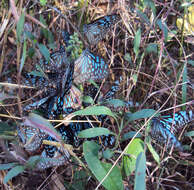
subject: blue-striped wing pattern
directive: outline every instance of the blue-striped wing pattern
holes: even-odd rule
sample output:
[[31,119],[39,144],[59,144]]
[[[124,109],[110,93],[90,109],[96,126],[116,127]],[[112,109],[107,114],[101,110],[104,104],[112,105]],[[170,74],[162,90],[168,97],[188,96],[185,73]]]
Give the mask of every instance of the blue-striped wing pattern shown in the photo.
[[110,31],[113,26],[120,20],[120,16],[116,14],[112,15],[110,15],[103,17],[100,18],[92,22],[93,23],[85,24],[83,27],[83,32],[85,36],[86,36],[90,44],[95,45],[101,40],[104,38],[105,38],[106,33]]
[[79,58],[75,61],[74,78],[74,82],[77,83],[82,83],[89,80],[100,81],[101,81],[106,78],[109,72],[109,70],[108,66],[105,62],[104,59],[98,56],[96,56],[90,52],[86,49],[87,50],[84,50]]
[[177,149],[182,150],[184,150],[183,149],[180,142],[177,140],[174,134],[175,133],[177,129],[181,129],[185,125],[190,122],[194,120],[193,111],[191,110],[187,111],[180,111],[174,114],[174,116],[172,115],[163,116],[160,118],[153,118],[151,122],[151,137],[161,143],[164,144],[168,143],[167,147],[171,147],[173,144]]

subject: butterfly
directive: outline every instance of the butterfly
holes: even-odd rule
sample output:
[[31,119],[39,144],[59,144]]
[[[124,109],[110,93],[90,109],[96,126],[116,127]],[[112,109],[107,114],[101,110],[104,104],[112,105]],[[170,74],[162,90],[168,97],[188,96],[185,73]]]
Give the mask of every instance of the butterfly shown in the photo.
[[63,47],[59,49],[59,50],[52,53],[51,53],[49,61],[45,60],[46,59],[41,59],[37,65],[36,64],[36,69],[41,70],[44,72],[54,72],[59,71],[57,70],[65,66],[68,61],[67,53],[66,52],[64,48]]
[[192,110],[188,110],[190,111],[180,111],[176,113],[173,115],[162,116],[160,122],[164,124],[167,129],[172,131],[174,132],[178,130],[176,129],[180,129],[185,125],[191,121],[194,120],[194,115]]
[[73,85],[70,90],[70,93],[66,94],[63,95],[65,96],[55,96],[51,98],[48,104],[47,108],[48,112],[51,116],[53,118],[57,118],[60,114],[67,115],[65,114],[70,114],[74,110],[80,107],[81,105],[81,101],[80,96],[81,98],[81,94],[80,90]]
[[67,31],[62,31],[62,37],[66,47],[67,47],[71,44],[69,43],[70,41],[70,33]]
[[159,142],[165,144],[168,142],[168,147],[170,147],[173,145],[178,149],[181,151],[183,150],[181,143],[177,140],[174,134],[174,133],[176,130],[176,128],[180,129],[181,128],[188,123],[194,119],[192,110],[187,111],[182,111],[175,113],[174,117],[173,115],[162,116],[161,118],[156,117],[152,119],[151,124],[151,137],[155,139]]
[[49,156],[46,151],[45,148],[40,156],[41,159],[40,160],[36,165],[36,170],[44,170],[51,167],[54,167],[63,165],[68,162],[70,155],[68,151],[66,150],[64,150],[64,152],[59,151],[55,151],[55,154],[54,152],[53,157],[49,157]]
[[96,56],[90,52],[89,51],[87,48],[86,50],[84,50],[79,58],[75,61],[74,76],[74,82],[77,84],[82,83],[89,80],[100,81],[101,81],[106,78],[109,72],[109,70],[108,66],[105,62],[104,59],[98,56]]
[[[60,150],[60,148],[56,148],[55,146],[50,146],[51,148],[49,149],[49,145],[44,145],[47,146],[47,147],[43,149],[41,147],[43,139],[44,140],[48,140],[49,138],[45,133],[41,133],[40,130],[36,129],[32,127],[18,127],[17,132],[18,130],[18,136],[21,140],[24,145],[25,150],[29,153],[36,154],[40,154],[40,158],[41,158],[36,165],[35,170],[43,170],[51,167],[63,165],[67,162],[70,156],[67,150]],[[24,132],[25,130],[25,134]]]
[[103,17],[102,17],[96,20],[91,23],[83,25],[83,32],[84,34],[87,38],[90,44],[95,45],[101,40],[105,38],[105,36],[111,29],[120,19],[120,16],[116,14],[112,14],[114,15],[110,15]]
[[41,145],[42,141],[46,136],[46,134],[42,131],[36,128],[28,126],[23,126],[21,123],[18,127],[17,125],[17,135],[24,146],[25,150],[30,153],[37,152],[39,149]]
[[[24,107],[24,111],[28,111],[34,109],[36,109],[43,106],[44,107],[43,105],[48,103],[50,107],[52,107],[53,99],[57,96],[62,97],[69,93],[70,90],[72,85],[74,70],[74,62],[72,61],[66,61],[65,66],[65,67],[52,71],[47,73],[47,77],[39,76],[26,75],[26,77],[25,84],[30,85],[37,88],[39,90],[37,93],[37,97],[36,95],[34,99],[33,97],[33,103],[28,104]],[[50,110],[53,108],[48,108]],[[49,116],[50,112],[48,112]]]
[[104,105],[111,109],[113,111],[124,111],[129,110],[130,107],[138,107],[139,105],[139,103],[134,103],[131,101],[123,101],[119,99],[115,99],[116,95],[121,88],[120,86],[122,81],[123,81],[123,77],[121,76],[119,79],[115,80],[111,86],[111,88],[105,93],[99,97],[99,103],[102,105]]
[[163,144],[167,144],[167,146],[168,148],[173,146],[178,149],[178,150],[183,151],[183,148],[181,144],[177,139],[173,133],[171,133],[169,129],[164,125],[159,118],[153,118],[151,122],[151,133],[150,133],[152,138],[156,140],[158,142]]
[[108,100],[113,99],[116,94],[120,89],[120,85],[123,80],[123,78],[121,77],[117,80],[115,80],[113,84],[107,93],[103,96],[103,100]]

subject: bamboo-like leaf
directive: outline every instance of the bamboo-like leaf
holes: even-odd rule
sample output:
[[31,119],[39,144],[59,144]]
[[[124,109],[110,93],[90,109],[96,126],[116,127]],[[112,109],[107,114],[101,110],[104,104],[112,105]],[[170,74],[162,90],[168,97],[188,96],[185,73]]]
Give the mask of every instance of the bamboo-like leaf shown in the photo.
[[108,108],[104,106],[90,106],[92,107],[88,107],[82,110],[81,110],[74,112],[74,115],[107,115],[111,116],[115,118],[115,114],[113,114],[113,112]]
[[37,42],[37,45],[40,51],[46,60],[47,61],[51,60],[50,59],[50,53],[46,46],[42,44],[38,44]]
[[168,37],[168,29],[165,23],[162,23],[161,19],[158,19],[157,22],[156,22],[159,27],[162,31],[164,35],[165,41],[167,41]]
[[25,62],[26,56],[26,39],[24,39],[23,50],[23,52],[20,65],[19,72],[21,73]]
[[139,30],[137,31],[134,39],[134,49],[133,47],[134,53],[136,54],[136,58],[137,57],[139,53],[139,49],[141,40],[141,29],[137,29]]
[[80,138],[91,138],[99,136],[106,135],[110,134],[110,132],[107,128],[97,127],[98,128],[94,128],[86,129],[80,132],[78,136]]
[[142,152],[138,155],[136,163],[135,178],[135,185],[134,190],[146,190],[146,185],[145,181],[146,173],[146,159],[145,154],[146,153]]
[[[182,81],[183,82],[182,87],[182,104],[186,103],[187,93],[187,83],[188,79],[187,74],[187,65],[185,64],[183,72],[183,76]],[[186,106],[184,106],[183,109],[186,109]]]
[[25,167],[20,165],[19,165],[17,166],[16,166],[10,170],[4,178],[3,183],[5,184],[11,179],[21,173],[25,170]]
[[146,118],[150,117],[154,115],[156,111],[152,109],[143,109],[137,112],[133,113],[126,112],[128,113],[125,114],[125,118],[129,121],[133,121],[139,119]]
[[9,163],[7,164],[0,164],[0,170],[6,170],[12,168],[18,164],[16,163]]
[[16,30],[17,38],[18,43],[19,42],[21,42],[21,39],[24,27],[25,15],[23,11],[17,24]]

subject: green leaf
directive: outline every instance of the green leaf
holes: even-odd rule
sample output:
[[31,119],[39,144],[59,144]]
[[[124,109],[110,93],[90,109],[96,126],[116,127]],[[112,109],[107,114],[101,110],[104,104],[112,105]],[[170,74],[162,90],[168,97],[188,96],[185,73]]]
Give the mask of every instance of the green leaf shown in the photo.
[[[98,180],[98,181],[102,181],[102,180],[106,175],[112,166],[111,164],[101,162],[98,158],[98,151],[100,147],[100,146],[93,142],[87,141],[83,143],[83,149],[86,162],[87,162],[88,166],[92,172]],[[102,184],[106,189],[111,190],[120,190],[124,189],[122,181],[122,178],[121,173],[118,167],[115,166],[111,172]]]
[[40,156],[31,156],[28,160],[26,164],[26,168],[30,168],[31,169],[35,168],[38,162],[40,162],[41,158]]
[[12,126],[11,126],[4,122],[0,122],[0,139],[14,140],[15,138],[15,134],[14,136],[16,128]]
[[194,66],[194,60],[188,60],[188,64],[191,64],[189,65]]
[[83,130],[80,132],[79,133],[78,137],[81,138],[91,138],[99,136],[106,135],[110,134],[110,131],[106,128],[99,127],[97,128],[91,128]]
[[129,121],[133,121],[139,119],[146,118],[150,117],[154,115],[156,111],[152,109],[143,109],[137,112],[133,113],[126,112],[128,113],[125,114],[125,118]]
[[44,64],[43,62],[45,61],[42,59],[39,61],[39,64],[36,64],[36,70],[38,71],[33,71],[29,74],[33,73],[33,75],[38,76],[44,77],[44,78],[48,79],[48,77],[44,71],[44,69],[40,66]]
[[[104,187],[105,187],[109,190],[120,190],[124,189],[123,184],[122,178],[120,170],[118,166],[115,166],[108,177],[107,178],[107,186],[104,185]],[[102,166],[106,171],[106,173],[108,173],[112,166],[112,164],[108,163],[101,162]],[[105,181],[106,183],[106,180]]]
[[26,39],[24,39],[23,50],[23,54],[22,55],[20,67],[19,72],[21,73],[25,62],[26,56]]
[[17,42],[21,42],[21,39],[24,27],[25,15],[23,11],[22,13],[17,24],[16,30],[17,38]]
[[131,65],[132,63],[131,57],[129,53],[126,53],[124,57],[124,59],[130,63]]
[[159,27],[162,31],[165,39],[166,42],[168,38],[168,29],[165,23],[162,23],[161,19],[158,19],[157,22],[156,22]]
[[156,8],[154,2],[151,0],[144,0],[144,4],[152,9],[152,11],[155,17],[156,17]]
[[47,31],[47,38],[49,43],[49,47],[53,49],[56,48],[54,37],[52,33],[53,32],[48,31],[50,30],[44,29],[42,29]]
[[32,58],[34,56],[35,52],[34,48],[30,47],[32,48],[29,48],[27,53],[30,58]]
[[44,57],[46,60],[47,61],[51,60],[50,59],[50,53],[46,46],[42,44],[38,44],[37,42],[37,45],[41,53]]
[[[122,140],[122,142],[125,141],[129,139],[132,139],[136,134],[138,132],[134,131],[131,131],[126,133],[123,135],[121,142]],[[136,137],[137,138],[138,138],[142,137],[140,133],[138,133]]]
[[74,115],[107,115],[111,116],[115,118],[115,114],[113,114],[111,110],[108,108],[104,106],[90,106],[92,107],[88,107],[82,110],[81,110],[74,112]]
[[92,97],[88,96],[83,96],[82,100],[83,100],[84,103],[93,104],[94,104],[94,101]]
[[85,190],[85,188],[87,184],[88,181],[87,180],[83,180],[83,179],[87,179],[88,177],[87,172],[83,170],[79,171],[81,170],[77,171],[75,171],[73,178],[73,182],[71,183],[67,182],[69,181],[64,182],[65,186],[67,190]]
[[[187,83],[188,79],[187,74],[187,65],[185,64],[183,72],[183,76],[182,81],[183,82],[182,89],[182,104],[186,103],[187,95]],[[183,106],[183,109],[186,109],[186,106]]]
[[106,151],[102,151],[102,154],[103,158],[108,159],[109,159],[114,155],[114,151],[109,149],[104,150]]
[[31,32],[27,31],[24,31],[24,33],[26,37],[27,38],[33,41],[34,39],[35,41],[35,37]]
[[106,101],[102,104],[107,105],[109,105],[114,107],[115,108],[124,107],[126,105],[125,102],[119,99],[111,99]]
[[146,175],[146,159],[145,154],[146,153],[142,152],[138,155],[136,163],[135,178],[135,185],[134,190],[146,190],[146,185],[145,181]]
[[48,134],[52,137],[59,141],[61,140],[61,137],[53,126],[44,118],[36,114],[32,113],[30,113],[29,116],[24,118],[25,119],[24,124],[24,125],[34,127],[39,129],[42,130]]
[[43,6],[45,6],[47,4],[47,0],[40,0],[40,4]]
[[152,155],[154,159],[158,164],[159,166],[160,164],[160,157],[159,156],[151,144],[151,142],[150,140],[147,144],[147,146]]
[[188,132],[187,132],[183,135],[190,137],[194,137],[194,131],[190,131]]
[[[28,74],[35,76],[42,77],[44,77],[42,73],[42,72],[37,71],[35,70],[36,71],[32,71]],[[38,66],[37,65],[37,67],[38,67]]]
[[15,127],[9,125],[8,123],[4,122],[0,122],[0,133],[9,132],[13,132],[15,129]]
[[153,53],[157,54],[158,52],[158,45],[154,43],[150,43],[150,45],[149,43],[145,50],[146,53],[148,54],[153,52]]
[[20,165],[19,165],[17,166],[16,166],[10,170],[4,178],[3,183],[5,184],[11,179],[21,173],[25,170],[25,167]]
[[137,13],[139,17],[144,21],[142,22],[146,22],[146,24],[150,25],[150,22],[146,14],[145,14],[141,11],[137,9]]
[[46,20],[44,19],[43,15],[40,14],[40,22],[46,26],[47,26]]
[[139,53],[139,49],[141,40],[141,29],[137,29],[139,30],[137,31],[134,39],[134,49],[133,47],[134,53],[136,54],[136,58],[137,57]]
[[0,164],[0,170],[6,170],[12,168],[18,164],[16,163],[9,163],[7,164]]
[[131,175],[131,174],[135,169],[136,160],[138,155],[142,152],[144,152],[144,143],[141,139],[137,138],[136,138],[129,144],[128,148],[127,148],[125,153],[131,155],[129,156],[124,156],[123,159],[123,165],[122,163],[125,172],[127,176]]
[[147,146],[153,157],[158,164],[159,166],[160,164],[160,157],[159,156],[151,144],[151,140],[152,141],[150,136],[149,133],[151,129],[151,125],[152,121],[149,121],[149,122],[146,127],[145,134],[145,142]]

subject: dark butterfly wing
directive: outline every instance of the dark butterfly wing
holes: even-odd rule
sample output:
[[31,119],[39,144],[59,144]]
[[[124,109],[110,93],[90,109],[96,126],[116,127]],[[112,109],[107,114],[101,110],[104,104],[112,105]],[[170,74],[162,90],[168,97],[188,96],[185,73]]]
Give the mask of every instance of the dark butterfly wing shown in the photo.
[[86,50],[83,51],[81,56],[75,61],[74,82],[77,83],[82,83],[89,80],[100,81],[101,81],[106,78],[109,72],[109,70],[108,66],[105,62],[103,58],[94,55],[86,49]]
[[57,96],[53,97],[50,101],[47,109],[52,118],[55,118],[61,114],[62,114],[66,115],[73,111],[70,111],[76,109],[81,106],[81,102],[80,98],[81,96],[81,92],[74,86],[71,87],[70,93],[63,96]]
[[110,31],[113,26],[120,20],[120,16],[116,14],[112,15],[109,15],[98,19],[89,24],[85,24],[83,27],[83,32],[84,34],[87,38],[90,44],[95,45],[101,40],[104,38],[105,38],[106,33]]
[[151,137],[157,141],[158,142],[162,144],[167,144],[167,146],[168,148],[173,146],[181,151],[183,150],[183,148],[181,144],[176,138],[173,133],[170,132],[166,127],[160,120],[159,118],[153,118],[151,122]]
[[106,100],[113,99],[115,95],[120,89],[120,85],[123,79],[122,78],[121,76],[120,79],[119,79],[115,81],[114,82],[114,83],[111,87],[109,91],[103,96],[103,99]]
[[58,71],[59,68],[64,67],[68,59],[67,60],[67,55],[64,49],[60,49],[59,51],[54,52],[50,55],[50,59],[49,61],[43,60],[45,59],[40,60],[39,64],[38,63],[37,69],[38,67],[39,66],[42,70],[44,72],[54,72]]
[[139,105],[139,103],[134,104],[132,101],[126,101],[116,100],[114,99],[116,95],[116,94],[120,89],[120,85],[123,80],[123,78],[121,77],[117,80],[115,80],[113,84],[109,90],[106,94],[99,98],[99,102],[100,101],[102,105],[106,105],[108,107],[113,111],[118,111],[127,110],[131,107],[138,107]]
[[[80,131],[91,128],[94,126],[96,127],[100,127],[94,124],[93,125],[89,122],[80,122],[88,119],[86,117],[82,117],[78,116],[74,119],[79,120],[78,122],[73,122],[68,125],[69,126],[64,126],[64,125],[59,128],[60,133],[62,136],[65,142],[74,146],[75,147],[79,147],[83,140],[78,138],[78,135]],[[116,140],[114,136],[112,135],[104,135],[99,137],[88,139],[89,140],[95,140],[99,142],[99,138],[103,146],[111,148],[115,145]],[[104,118],[105,120],[107,116],[101,116],[103,117],[98,117],[98,120],[99,118],[101,122],[104,122]]]
[[73,79],[74,67],[74,62],[69,62],[69,61],[66,57],[66,53],[63,51],[59,51],[52,54],[51,57],[49,64],[48,65],[46,61],[42,66],[42,69],[46,70],[47,69],[52,69],[48,71],[47,70],[46,76],[35,76],[28,74],[26,74],[24,83],[25,85],[29,85],[35,87],[40,90],[33,100],[33,103],[29,104],[28,105],[24,107],[24,111],[28,111],[30,110],[39,108],[41,105],[46,103],[48,99],[49,99],[57,94],[68,93],[71,87]]
[[[43,170],[51,167],[63,165],[67,162],[70,156],[69,152],[65,149],[63,149],[60,147],[52,146],[48,145],[44,145],[44,149],[40,155],[41,159],[37,164],[36,167],[36,169],[41,170]],[[55,141],[52,137],[48,136],[50,137],[45,138],[45,140],[50,141]]]
[[17,134],[19,138],[23,144],[25,148],[26,151],[28,152],[32,152],[36,151],[40,148],[42,141],[45,137],[46,136],[44,132],[40,130],[33,127],[25,126],[24,126],[21,125],[17,127]]
[[65,44],[66,48],[67,47],[70,45],[69,40],[70,40],[70,36],[69,32],[65,31],[63,31],[62,34],[63,40]]
[[192,110],[188,111],[189,112],[185,111],[180,111],[174,114],[174,116],[172,115],[163,116],[161,117],[161,121],[165,127],[169,130],[173,131],[173,132],[177,130],[182,128],[185,125],[193,120],[194,120],[194,115]]
[[67,150],[65,150],[65,153],[62,153],[58,151],[55,151],[55,153],[53,157],[51,159],[47,154],[45,150],[44,150],[41,155],[41,160],[36,164],[36,168],[34,169],[39,170],[44,170],[51,167],[54,167],[63,165],[68,162],[68,160],[70,156]]
[[[70,88],[72,81],[72,79],[67,81],[67,83],[63,84],[64,79],[63,75],[65,75],[61,72],[62,73],[49,73],[47,78],[37,76],[29,75],[25,75],[28,76],[25,81],[25,85],[33,87],[35,87],[35,92],[30,92],[30,94],[34,95],[30,97],[29,101],[27,101],[28,104],[23,107],[24,111],[30,111],[38,108],[47,102],[52,97],[61,92],[63,85],[67,92]],[[31,90],[34,91],[34,89]]]
[[171,115],[163,116],[160,118],[153,118],[151,124],[152,125],[151,132],[151,136],[158,141],[165,144],[169,141],[169,145],[167,146],[171,146],[173,145],[180,150],[182,150],[182,147],[180,143],[176,138],[173,133],[175,132],[177,128],[179,129],[194,119],[193,116],[193,111],[191,110],[187,111],[182,111],[175,113],[174,117]]

